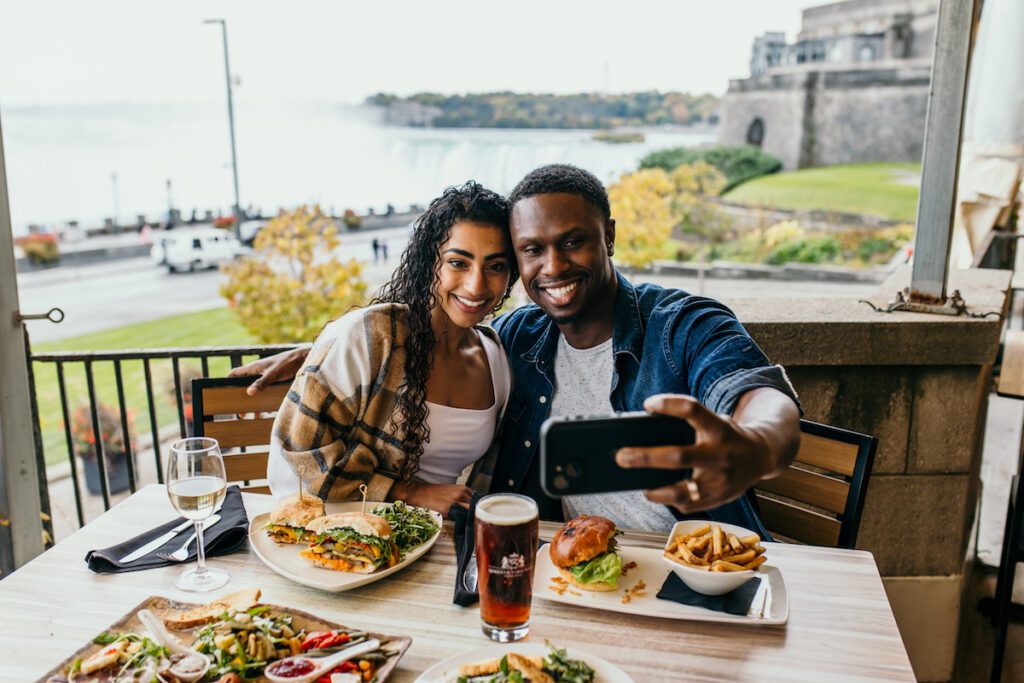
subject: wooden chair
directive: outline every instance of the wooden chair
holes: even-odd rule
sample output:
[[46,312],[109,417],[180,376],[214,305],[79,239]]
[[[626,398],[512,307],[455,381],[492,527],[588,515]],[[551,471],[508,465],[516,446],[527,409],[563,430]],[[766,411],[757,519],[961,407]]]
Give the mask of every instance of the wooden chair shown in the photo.
[[241,482],[243,491],[258,493],[270,493],[269,487],[263,483],[266,478],[270,439],[274,414],[279,409],[290,387],[289,382],[271,385],[253,398],[246,394],[246,387],[256,378],[252,377],[233,378],[201,378],[192,380],[193,427],[194,435],[217,438],[223,452],[228,482]]
[[776,478],[762,481],[755,489],[762,520],[768,530],[779,540],[824,546],[853,549],[855,545],[869,477],[877,445],[878,438],[801,419],[801,445],[794,464],[784,473]]
[[[991,680],[1000,681],[1001,677],[1009,620],[1024,620],[1024,607],[1012,601],[1014,578],[1017,564],[1024,561],[1024,468],[1024,431],[1022,433],[1017,473],[1012,479],[999,567],[992,612],[992,622],[996,631]],[[1002,359],[997,390],[998,395],[1010,398],[1024,399],[1024,330],[1008,330],[1004,338]]]

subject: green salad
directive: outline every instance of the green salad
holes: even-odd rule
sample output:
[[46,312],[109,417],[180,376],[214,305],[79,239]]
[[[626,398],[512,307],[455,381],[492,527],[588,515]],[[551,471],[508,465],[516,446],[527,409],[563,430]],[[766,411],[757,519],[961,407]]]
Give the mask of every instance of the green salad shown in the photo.
[[379,505],[373,509],[372,513],[387,520],[391,527],[393,539],[404,557],[406,553],[428,541],[438,531],[439,526],[430,510],[423,508],[407,505],[404,501],[399,500],[389,505]]

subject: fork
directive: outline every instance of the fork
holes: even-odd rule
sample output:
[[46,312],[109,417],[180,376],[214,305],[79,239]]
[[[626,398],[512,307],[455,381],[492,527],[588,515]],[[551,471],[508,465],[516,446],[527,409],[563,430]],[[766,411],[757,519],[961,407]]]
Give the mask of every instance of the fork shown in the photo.
[[[196,539],[198,535],[194,532],[179,549],[171,553],[161,552],[157,553],[157,556],[164,560],[178,562],[186,561],[189,555],[188,548]],[[202,527],[204,532],[219,522],[221,518],[219,514],[214,514],[203,522]]]

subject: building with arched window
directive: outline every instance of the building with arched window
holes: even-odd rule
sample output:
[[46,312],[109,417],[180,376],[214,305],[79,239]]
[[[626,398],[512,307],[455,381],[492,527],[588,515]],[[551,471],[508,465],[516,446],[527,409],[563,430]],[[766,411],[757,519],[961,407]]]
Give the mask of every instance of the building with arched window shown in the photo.
[[784,34],[770,31],[756,38],[752,47],[749,78],[732,80],[722,103],[719,141],[725,144],[753,144],[780,158],[787,169],[871,161],[920,161],[935,34],[937,0],[848,0],[803,10],[801,30],[795,42],[787,44]]

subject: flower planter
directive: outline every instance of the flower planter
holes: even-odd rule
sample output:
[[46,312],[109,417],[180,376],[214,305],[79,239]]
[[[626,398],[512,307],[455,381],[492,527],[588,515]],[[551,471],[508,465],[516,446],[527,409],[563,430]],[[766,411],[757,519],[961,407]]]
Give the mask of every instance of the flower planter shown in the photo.
[[[117,453],[107,456],[107,467],[108,492],[112,494],[127,490],[129,486],[129,478],[126,457],[124,453]],[[91,494],[101,494],[102,492],[99,468],[95,458],[83,459],[83,468],[85,473],[86,487]]]

